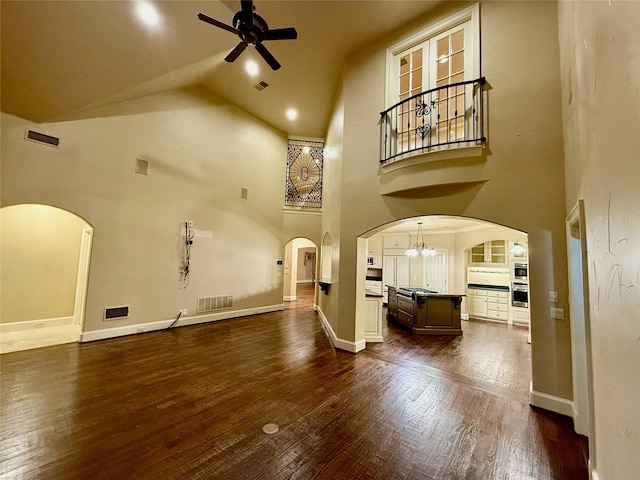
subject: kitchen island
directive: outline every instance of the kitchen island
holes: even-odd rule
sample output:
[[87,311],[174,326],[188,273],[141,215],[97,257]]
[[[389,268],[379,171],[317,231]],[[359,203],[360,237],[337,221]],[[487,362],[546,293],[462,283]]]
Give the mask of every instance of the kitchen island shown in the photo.
[[387,318],[395,321],[410,329],[417,334],[448,335],[462,335],[461,320],[461,304],[463,295],[443,294],[422,288],[410,287],[398,287],[388,286],[388,307]]

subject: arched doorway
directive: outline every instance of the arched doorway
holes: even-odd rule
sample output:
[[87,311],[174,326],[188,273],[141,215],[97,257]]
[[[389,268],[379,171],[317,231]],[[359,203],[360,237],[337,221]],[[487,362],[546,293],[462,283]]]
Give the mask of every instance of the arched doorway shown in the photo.
[[3,280],[0,295],[1,310],[0,325],[1,330],[0,349],[1,353],[79,341],[83,326],[93,227],[80,217],[63,209],[40,204],[21,204],[0,208],[0,220],[2,227],[0,238],[2,254],[1,275]]
[[[514,305],[513,291],[518,279],[514,278],[514,265],[528,263],[527,236],[525,232],[486,221],[465,217],[432,215],[409,218],[381,225],[363,235],[366,240],[366,253],[358,253],[359,261],[365,261],[369,265],[380,266],[383,292],[383,304],[387,304],[386,285],[426,288],[436,292],[464,295],[461,314],[463,321],[472,318],[529,326],[528,306]],[[470,272],[473,277],[488,278],[482,282],[475,282],[497,287],[492,291],[485,289],[469,290]],[[415,247],[429,249],[431,255],[418,255],[407,257],[406,252]],[[362,326],[366,323],[365,311],[357,309],[356,316]],[[514,253],[511,248],[517,244],[525,246],[524,252]],[[480,252],[483,258],[477,258]]]
[[[522,312],[523,307],[513,308],[511,295],[514,281],[514,264],[528,264],[528,252],[518,253],[511,248],[517,243],[527,247],[527,234],[519,230],[472,218],[441,216],[423,216],[409,218],[381,225],[358,237],[358,273],[363,272],[363,281],[356,284],[356,332],[359,325],[364,334],[367,348],[377,355],[387,355],[410,361],[424,361],[430,366],[467,377],[481,379],[493,388],[508,388],[510,394],[524,399],[528,398],[531,378],[531,346],[528,338],[530,317]],[[362,298],[366,296],[364,272],[370,273],[367,264],[381,265],[383,284],[394,277],[384,271],[395,267],[396,287],[422,288],[440,293],[464,296],[460,309],[463,335],[417,335],[403,322],[387,318],[387,306],[382,307],[381,339],[369,341],[366,334],[371,317]],[[469,306],[470,294],[469,275],[472,268],[482,278],[485,310],[473,309]],[[424,241],[424,248],[436,252],[429,255],[405,255],[407,251],[415,247],[423,248]],[[394,263],[390,260],[395,257],[403,261]],[[485,250],[474,248],[481,244]],[[422,234],[418,233],[420,221]],[[476,257],[482,250],[482,258]]]
[[317,247],[315,243],[308,239],[303,237],[297,237],[288,242],[285,246],[283,287],[283,302],[296,302],[301,301],[308,302],[312,302],[312,307],[315,297],[315,283],[317,279]]

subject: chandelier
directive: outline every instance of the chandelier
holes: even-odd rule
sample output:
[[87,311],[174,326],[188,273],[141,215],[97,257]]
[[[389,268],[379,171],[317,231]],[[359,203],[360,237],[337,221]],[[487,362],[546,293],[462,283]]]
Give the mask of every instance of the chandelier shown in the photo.
[[[405,251],[405,255],[413,257],[420,254],[424,256],[435,256],[437,253],[431,244],[425,244],[422,226],[422,222],[418,222],[418,231],[416,237],[416,243]],[[411,243],[411,233],[410,236],[410,245]]]

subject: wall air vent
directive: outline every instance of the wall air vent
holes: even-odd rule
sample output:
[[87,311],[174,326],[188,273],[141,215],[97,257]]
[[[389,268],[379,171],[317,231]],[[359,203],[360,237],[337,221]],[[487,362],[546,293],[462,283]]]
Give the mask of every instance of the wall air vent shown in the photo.
[[135,173],[143,175],[148,175],[149,161],[141,158],[137,158],[136,161],[135,169]]
[[266,81],[260,81],[254,85],[254,89],[255,88],[260,91],[264,89],[270,85],[265,82]]
[[29,129],[27,129],[25,139],[32,141],[50,146],[59,147],[60,138],[59,138],[48,135]]
[[129,305],[125,306],[105,307],[104,312],[103,320],[116,320],[121,319],[128,318],[129,314]]
[[217,296],[215,297],[201,297],[197,298],[197,313],[205,313],[223,309],[232,308],[233,296]]

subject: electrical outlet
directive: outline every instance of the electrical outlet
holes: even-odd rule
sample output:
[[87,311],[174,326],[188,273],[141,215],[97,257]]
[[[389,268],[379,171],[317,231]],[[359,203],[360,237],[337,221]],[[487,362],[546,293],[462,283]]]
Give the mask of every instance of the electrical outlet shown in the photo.
[[549,291],[549,302],[556,303],[558,302],[558,293],[555,291]]
[[180,310],[181,315],[187,315],[188,313],[188,309],[186,308]]
[[188,227],[191,228],[193,227],[194,223],[193,221],[187,220],[186,222]]
[[564,319],[564,309],[560,308],[550,308],[550,317],[553,319]]

